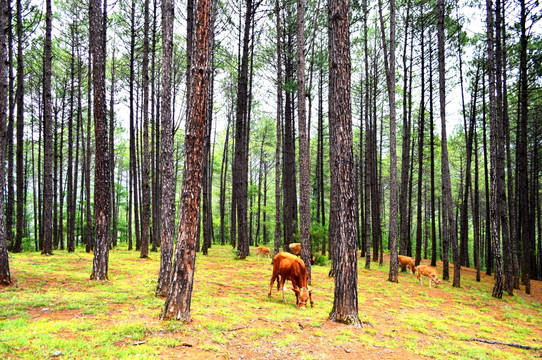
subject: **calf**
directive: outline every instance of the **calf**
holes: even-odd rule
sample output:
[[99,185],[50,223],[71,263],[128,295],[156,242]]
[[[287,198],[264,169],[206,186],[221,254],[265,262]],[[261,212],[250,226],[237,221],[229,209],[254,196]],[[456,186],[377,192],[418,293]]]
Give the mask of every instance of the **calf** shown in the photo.
[[410,257],[400,255],[398,256],[399,260],[399,264],[402,266],[406,266],[409,270],[411,270],[413,275],[415,274],[416,270],[414,259]]
[[268,297],[271,297],[271,293],[274,282],[277,280],[277,290],[282,290],[282,298],[285,303],[284,290],[284,284],[286,280],[291,280],[293,288],[292,289],[296,295],[296,307],[304,310],[309,299],[312,307],[313,303],[311,295],[312,290],[308,290],[308,273],[303,260],[291,254],[283,252],[279,252],[273,259],[273,272],[270,283]]
[[429,277],[429,289],[431,286],[431,282],[434,282],[436,287],[440,282],[441,284],[441,281],[438,277],[438,275],[436,269],[426,265],[420,265],[416,268],[418,272],[417,277],[420,283],[420,285],[423,285],[421,277],[421,275],[424,275]]
[[257,251],[258,260],[260,260],[260,254],[267,256],[268,260],[270,257],[270,249],[265,247],[259,247],[258,246]]
[[[289,252],[295,255],[300,256],[301,254],[301,244],[299,243],[293,243],[289,244]],[[313,256],[312,249],[311,252],[311,264],[312,266],[315,262],[315,257]]]

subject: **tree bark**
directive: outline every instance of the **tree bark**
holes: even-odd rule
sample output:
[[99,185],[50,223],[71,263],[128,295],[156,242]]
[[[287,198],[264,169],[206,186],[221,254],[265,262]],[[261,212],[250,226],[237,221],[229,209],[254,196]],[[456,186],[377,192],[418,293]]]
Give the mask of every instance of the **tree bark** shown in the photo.
[[90,0],[89,7],[90,31],[90,48],[92,52],[94,101],[95,152],[95,181],[94,194],[96,229],[96,241],[93,264],[93,269],[90,280],[108,280],[108,265],[110,238],[111,208],[110,166],[109,159],[108,134],[108,124],[106,114],[105,91],[105,51],[103,47],[104,37],[102,22],[101,0]]
[[161,319],[165,320],[173,318],[190,323],[190,308],[194,274],[196,237],[199,220],[201,185],[204,156],[204,142],[208,105],[207,101],[209,82],[209,73],[211,53],[210,41],[211,31],[210,17],[211,13],[211,0],[196,0],[195,30],[194,35],[195,40],[190,70],[191,74],[191,80],[190,84],[192,96],[189,105],[189,112],[190,116],[187,120],[187,133],[185,139],[185,162],[182,187],[181,210],[174,265],[172,275],[171,284],[162,314]]
[[53,140],[52,95],[51,86],[52,72],[51,68],[52,62],[52,51],[51,47],[52,37],[52,9],[51,0],[46,0],[46,22],[45,39],[44,62],[43,68],[44,74],[43,96],[44,106],[43,112],[44,124],[44,158],[43,189],[43,221],[42,225],[43,229],[43,244],[42,253],[48,255],[52,255],[52,222],[53,178],[52,174],[53,162]]
[[[8,2],[5,0],[0,0],[0,165],[0,189],[4,189],[5,173],[5,168],[4,164],[6,152],[6,130],[8,92],[7,73],[7,49],[6,45],[7,35],[7,28]],[[11,285],[11,278],[6,239],[7,235],[4,208],[4,191],[0,191],[0,285]]]
[[336,236],[333,240],[336,263],[335,268],[335,281],[334,302],[330,317],[331,321],[360,326],[358,311],[357,286],[356,225],[354,221],[354,197],[353,164],[352,123],[351,113],[350,82],[351,67],[350,56],[350,37],[349,0],[338,0],[329,4],[328,20],[329,24],[329,53],[330,57],[329,70],[330,142],[332,150],[330,148],[331,180],[331,187],[338,189],[331,194],[337,196],[336,203],[341,205],[336,208],[336,231],[332,234]]
[[300,229],[301,257],[305,264],[309,276],[308,283],[311,284],[311,268],[310,213],[310,162],[309,135],[306,122],[306,104],[305,99],[306,95],[305,86],[305,66],[304,45],[305,41],[304,32],[304,0],[297,0],[297,85],[298,107],[299,155],[299,190],[300,202],[299,206],[300,214]]
[[[16,155],[17,189],[16,199],[17,203],[17,214],[16,237],[13,252],[22,252],[22,247],[24,216],[24,192],[19,189],[24,189],[24,179],[23,156],[24,142],[23,138],[24,130],[24,70],[22,38],[22,9],[21,0],[17,0],[17,37],[18,41],[17,60],[17,80],[16,95],[17,111],[16,115],[17,119],[17,127],[16,131],[17,141]],[[60,206],[61,212],[62,215],[62,206]]]
[[492,296],[498,298],[502,298],[503,286],[503,273],[501,260],[500,237],[500,226],[499,205],[498,176],[496,160],[498,162],[498,148],[497,144],[499,137],[499,129],[496,111],[496,107],[495,86],[496,82],[494,30],[493,9],[493,4],[492,0],[487,0],[487,32],[489,91],[490,127],[491,135],[490,143],[491,149],[491,192],[490,215],[492,225],[491,230],[491,238],[495,269],[495,284],[493,289]]
[[448,233],[452,247],[454,264],[454,274],[453,287],[460,287],[460,263],[457,245],[457,234],[455,230],[455,221],[453,211],[452,193],[449,166],[447,141],[446,124],[446,119],[445,74],[445,52],[444,43],[445,39],[444,32],[444,21],[445,13],[444,0],[438,0],[438,21],[437,25],[438,45],[439,81],[440,112],[442,133],[442,183],[443,205],[445,216],[445,224],[447,225]]
[[157,296],[165,296],[168,292],[170,287],[173,250],[173,244],[175,232],[175,199],[174,152],[173,120],[171,111],[172,101],[171,93],[172,83],[173,38],[174,18],[174,0],[162,0],[162,74],[161,117],[161,169],[162,185],[161,210],[161,251],[159,275],[157,288],[156,292]]
[[[517,154],[519,187],[519,212],[520,236],[523,247],[523,256],[522,281],[525,286],[525,292],[530,295],[530,259],[529,216],[528,193],[529,185],[528,181],[527,148],[527,132],[528,110],[528,100],[527,57],[527,51],[528,41],[526,31],[526,5],[524,0],[521,0],[521,16],[520,21],[521,33],[520,42],[521,46],[520,59],[520,110],[519,137]],[[490,9],[488,4],[488,19]]]
[[277,55],[277,109],[276,132],[275,172],[275,225],[274,248],[274,252],[277,253],[280,251],[281,234],[281,197],[280,186],[281,182],[280,175],[280,162],[282,131],[281,125],[282,123],[282,68],[281,45],[280,4],[280,0],[275,0],[275,12],[277,32],[277,43],[276,47]]
[[395,77],[395,30],[396,24],[395,15],[395,0],[390,0],[390,48],[388,53],[386,39],[384,22],[382,14],[382,2],[379,0],[379,8],[383,47],[384,51],[384,59],[386,74],[389,102],[390,115],[390,200],[389,233],[390,267],[388,280],[392,282],[398,282],[398,264],[397,237],[398,233],[397,222],[398,203],[397,194],[397,165],[396,142],[396,122]]

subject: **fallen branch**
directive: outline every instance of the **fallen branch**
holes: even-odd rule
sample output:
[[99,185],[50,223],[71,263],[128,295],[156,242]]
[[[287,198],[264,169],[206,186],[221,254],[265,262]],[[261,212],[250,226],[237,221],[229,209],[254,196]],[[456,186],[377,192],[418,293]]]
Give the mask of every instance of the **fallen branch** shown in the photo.
[[247,328],[248,326],[248,324],[242,327],[235,328],[226,330],[224,331],[232,332],[230,331],[235,331]]
[[513,343],[508,343],[483,339],[473,338],[468,339],[471,341],[475,341],[484,343],[500,345],[504,345],[514,347],[530,350],[541,350],[542,348],[542,347],[534,347],[526,345],[517,344]]

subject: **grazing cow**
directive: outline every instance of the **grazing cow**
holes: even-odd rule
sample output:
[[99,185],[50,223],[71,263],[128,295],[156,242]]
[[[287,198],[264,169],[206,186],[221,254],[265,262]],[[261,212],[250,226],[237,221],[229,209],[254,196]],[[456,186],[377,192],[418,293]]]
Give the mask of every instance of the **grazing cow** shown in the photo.
[[[301,244],[299,243],[293,243],[289,244],[289,252],[295,255],[300,256],[301,254]],[[311,252],[311,264],[312,266],[315,262],[315,257],[313,256],[312,249]]]
[[260,254],[265,255],[266,255],[269,260],[270,256],[270,249],[265,247],[259,247],[258,246],[257,251],[258,260],[260,260]]
[[399,264],[402,266],[406,266],[409,270],[411,270],[413,275],[415,274],[416,270],[414,259],[410,257],[400,255],[398,256],[399,260]]
[[417,277],[420,283],[420,285],[423,285],[421,277],[421,275],[424,275],[429,277],[429,289],[431,286],[431,282],[434,282],[436,287],[440,282],[441,284],[441,281],[438,277],[438,275],[436,269],[426,265],[420,265],[416,268],[418,272]]
[[296,295],[296,307],[304,310],[309,299],[312,307],[313,303],[311,295],[312,290],[308,290],[308,273],[303,260],[291,254],[283,252],[279,252],[273,259],[273,271],[268,296],[271,297],[271,293],[274,282],[277,280],[277,290],[281,290],[283,300],[285,303],[284,290],[284,284],[286,280],[291,280],[293,288],[292,289]]

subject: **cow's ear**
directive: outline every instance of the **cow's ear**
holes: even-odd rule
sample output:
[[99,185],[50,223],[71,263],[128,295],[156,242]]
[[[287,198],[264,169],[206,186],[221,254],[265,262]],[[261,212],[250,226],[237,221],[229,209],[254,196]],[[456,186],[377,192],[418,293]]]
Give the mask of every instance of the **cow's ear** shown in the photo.
[[313,294],[312,293],[312,289],[309,290],[309,295]]
[[301,293],[299,292],[301,291],[295,288],[292,288],[293,291],[297,294]]

